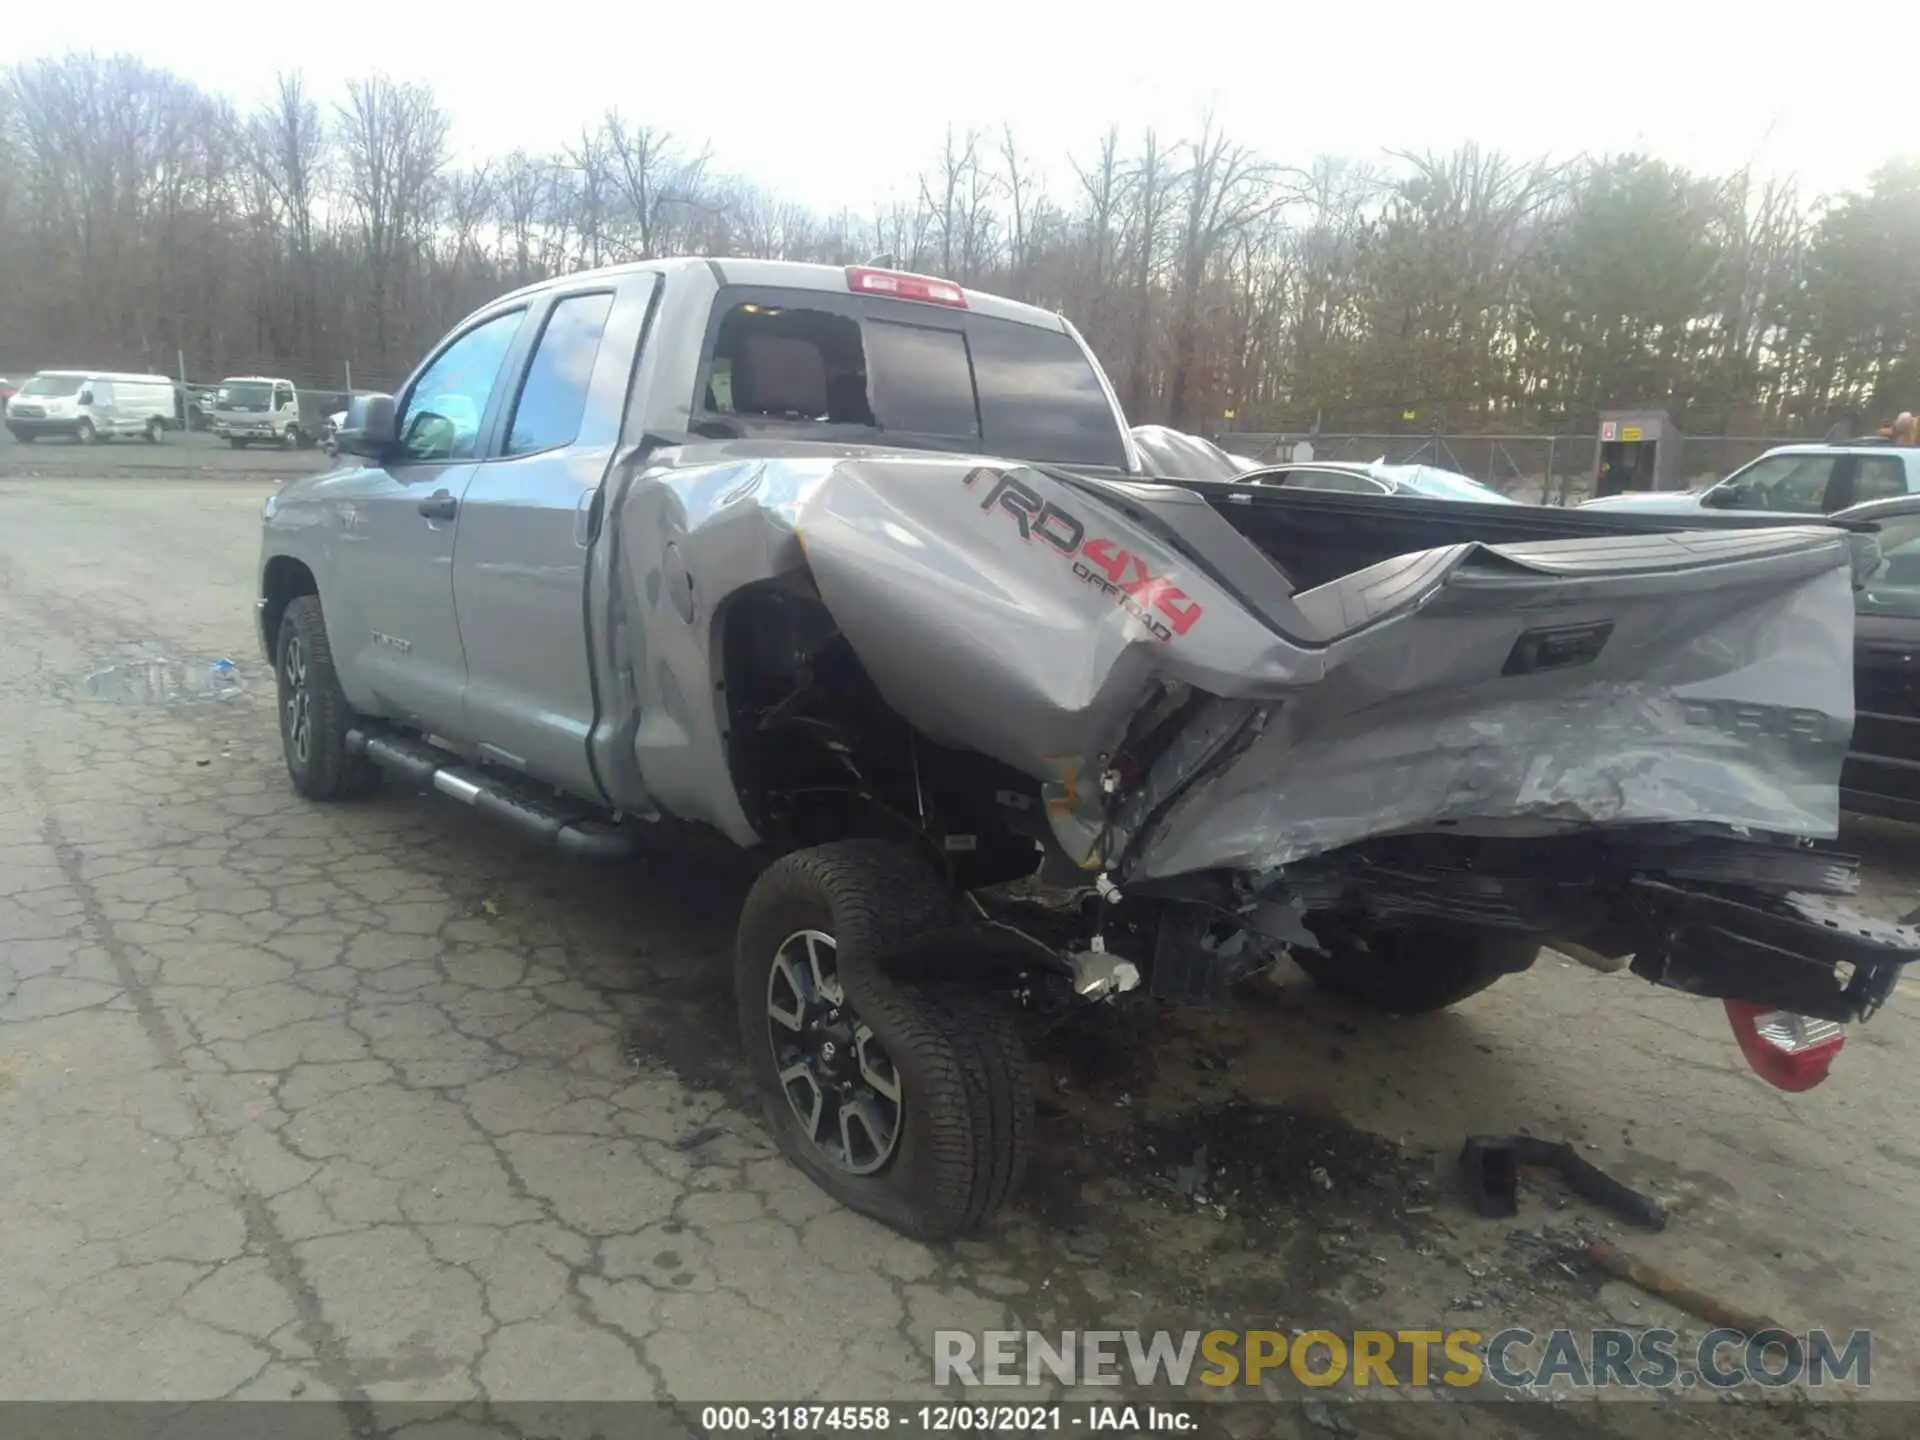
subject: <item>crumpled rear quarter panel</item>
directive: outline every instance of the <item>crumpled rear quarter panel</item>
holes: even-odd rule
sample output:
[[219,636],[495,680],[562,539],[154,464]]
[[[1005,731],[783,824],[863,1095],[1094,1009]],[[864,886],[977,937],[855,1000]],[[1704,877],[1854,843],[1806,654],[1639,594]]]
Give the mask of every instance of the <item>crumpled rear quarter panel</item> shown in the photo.
[[[1129,873],[1155,877],[1214,867],[1265,868],[1390,831],[1517,822],[1552,826],[1697,821],[1824,836],[1837,828],[1837,779],[1852,724],[1850,560],[1843,539],[1811,532],[1773,544],[1775,559],[1709,567],[1680,537],[1643,537],[1630,564],[1592,540],[1517,547],[1458,545],[1391,563],[1293,598],[1320,636],[1285,636],[1126,510],[1126,505],[1023,467],[946,456],[867,456],[764,463],[663,474],[628,555],[674,540],[688,560],[702,613],[688,627],[636,579],[632,597],[655,627],[681,631],[655,658],[673,657],[678,704],[698,712],[713,687],[692,639],[730,592],[803,562],[827,607],[887,701],[931,739],[987,753],[1096,807],[1098,774],[1157,681],[1180,681],[1256,711],[1257,739],[1208,773],[1130,839]],[[1597,659],[1537,675],[1500,673],[1521,634],[1539,626],[1602,621],[1614,627]],[[665,803],[712,781],[713,748],[697,743],[703,774],[647,779]],[[1017,506],[994,493],[1007,478],[1021,488]],[[1367,589],[1393,595],[1385,614]]]

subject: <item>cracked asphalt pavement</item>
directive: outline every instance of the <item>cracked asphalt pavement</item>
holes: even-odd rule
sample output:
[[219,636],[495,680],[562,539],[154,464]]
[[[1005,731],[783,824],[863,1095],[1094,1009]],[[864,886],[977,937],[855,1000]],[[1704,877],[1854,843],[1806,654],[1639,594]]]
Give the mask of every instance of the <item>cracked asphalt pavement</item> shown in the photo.
[[[934,1328],[1323,1327],[1657,1323],[1662,1303],[1583,1270],[1553,1248],[1562,1227],[1612,1223],[1532,1174],[1517,1222],[1476,1220],[1454,1192],[1449,1163],[1468,1130],[1577,1139],[1605,1167],[1672,1200],[1674,1224],[1628,1243],[1655,1263],[1797,1325],[1874,1326],[1877,1393],[1916,1396],[1910,1324],[1920,1171],[1912,984],[1855,1037],[1822,1090],[1781,1096],[1748,1075],[1713,1005],[1546,958],[1450,1015],[1400,1023],[1361,1015],[1296,986],[1247,1011],[1166,1016],[1085,1049],[1042,1044],[1040,1157],[1021,1201],[976,1240],[919,1246],[839,1209],[777,1156],[753,1112],[728,1017],[727,956],[751,862],[717,846],[685,845],[621,870],[574,868],[440,800],[391,786],[365,803],[308,805],[284,781],[266,669],[250,627],[258,512],[272,479],[196,472],[28,471],[0,460],[0,1399],[930,1399]],[[1920,839],[1897,826],[1849,832],[1872,863],[1868,908],[1896,915],[1920,899]],[[1304,1183],[1208,1177],[1237,1142],[1297,1165]],[[245,688],[220,699],[197,690],[221,657]],[[1187,1132],[1214,1136],[1212,1158],[1177,1149]],[[1285,1124],[1233,1131],[1247,1105]]]

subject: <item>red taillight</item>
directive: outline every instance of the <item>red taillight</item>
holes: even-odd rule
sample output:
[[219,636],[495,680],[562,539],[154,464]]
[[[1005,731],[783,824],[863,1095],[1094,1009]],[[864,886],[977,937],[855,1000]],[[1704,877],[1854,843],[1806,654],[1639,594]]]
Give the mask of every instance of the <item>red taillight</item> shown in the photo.
[[1778,1089],[1796,1092],[1810,1090],[1826,1079],[1831,1063],[1845,1044],[1845,1030],[1838,1023],[1766,1008],[1752,1002],[1728,999],[1723,1002],[1738,1045],[1755,1074]]
[[958,308],[967,308],[964,290],[954,283],[923,275],[864,267],[847,267],[849,288],[853,291]]

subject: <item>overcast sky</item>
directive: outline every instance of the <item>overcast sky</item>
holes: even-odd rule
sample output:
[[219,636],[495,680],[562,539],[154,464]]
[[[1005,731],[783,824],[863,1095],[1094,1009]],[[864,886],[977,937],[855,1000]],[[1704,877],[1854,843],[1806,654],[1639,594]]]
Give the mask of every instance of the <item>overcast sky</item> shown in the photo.
[[1467,139],[1525,155],[1644,150],[1692,167],[1796,173],[1808,195],[1856,185],[1898,145],[1920,152],[1912,75],[1914,20],[1907,6],[1835,0],[1766,20],[1760,7],[1708,0],[1282,5],[1255,0],[1105,5],[1018,0],[830,6],[738,0],[660,6],[587,0],[545,5],[414,3],[336,6],[91,0],[22,7],[0,29],[0,56],[10,61],[72,48],[123,49],[249,104],[269,92],[276,68],[300,67],[322,95],[371,70],[431,82],[451,116],[462,156],[560,146],[610,108],[710,146],[718,163],[824,209],[867,206],[910,178],[938,147],[947,124],[1014,125],[1024,147],[1064,176],[1066,153],[1085,154],[1108,124],[1186,134],[1209,103],[1233,135],[1280,161],[1302,164],[1319,153],[1378,159],[1386,149],[1445,149]]

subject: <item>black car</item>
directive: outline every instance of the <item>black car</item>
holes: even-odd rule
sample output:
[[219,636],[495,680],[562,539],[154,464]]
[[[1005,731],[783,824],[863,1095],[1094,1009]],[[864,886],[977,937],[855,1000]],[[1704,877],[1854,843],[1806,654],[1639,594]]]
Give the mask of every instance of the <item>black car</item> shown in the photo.
[[1920,494],[1873,501],[1842,511],[1836,519],[1872,521],[1879,526],[1880,563],[1856,597],[1855,658],[1856,719],[1850,752],[1841,777],[1841,804],[1854,812],[1920,823]]

